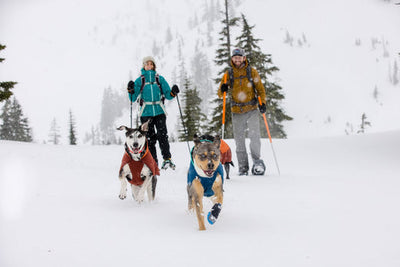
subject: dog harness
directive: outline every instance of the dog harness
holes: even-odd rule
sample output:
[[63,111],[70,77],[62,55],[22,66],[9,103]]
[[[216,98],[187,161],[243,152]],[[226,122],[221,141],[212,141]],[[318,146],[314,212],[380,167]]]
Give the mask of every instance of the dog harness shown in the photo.
[[214,191],[212,189],[213,184],[215,181],[218,174],[220,174],[221,175],[222,183],[224,182],[224,175],[223,168],[221,163],[219,163],[218,167],[214,173],[212,177],[203,177],[198,174],[195,169],[193,159],[191,159],[190,167],[189,168],[188,173],[187,182],[189,186],[191,185],[194,179],[198,178],[200,181],[204,189],[204,196],[209,197],[210,197],[214,195]]
[[132,179],[130,181],[128,178],[128,182],[132,184],[137,186],[142,185],[144,181],[142,180],[141,176],[141,172],[145,163],[148,166],[151,171],[153,175],[160,175],[160,171],[157,165],[157,164],[149,151],[148,147],[146,147],[146,150],[140,161],[137,161],[133,160],[128,152],[125,152],[123,157],[122,159],[122,163],[120,168],[120,172],[125,165],[126,164],[128,164],[132,175]]

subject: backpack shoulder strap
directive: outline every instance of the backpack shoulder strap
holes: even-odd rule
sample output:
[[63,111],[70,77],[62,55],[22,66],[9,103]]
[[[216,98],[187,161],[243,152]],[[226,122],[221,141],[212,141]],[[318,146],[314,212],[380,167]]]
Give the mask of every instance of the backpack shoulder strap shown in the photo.
[[233,87],[234,79],[233,73],[233,69],[231,66],[228,70],[229,79],[230,87],[231,88]]
[[142,92],[145,85],[145,77],[142,73],[141,78],[141,87],[139,95],[141,95]]
[[157,84],[160,89],[161,95],[164,96],[164,95],[160,81],[160,78],[158,73],[157,72],[155,76],[156,82]]
[[256,90],[254,81],[251,75],[251,67],[249,64],[246,68],[246,74],[249,81],[250,81],[255,92],[256,93],[257,93]]

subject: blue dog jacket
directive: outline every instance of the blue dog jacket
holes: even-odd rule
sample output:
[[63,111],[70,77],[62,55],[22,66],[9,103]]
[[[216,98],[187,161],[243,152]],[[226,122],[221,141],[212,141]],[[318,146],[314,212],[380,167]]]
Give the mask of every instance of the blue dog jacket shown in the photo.
[[195,169],[194,164],[192,159],[190,165],[188,172],[188,177],[187,182],[189,186],[190,186],[195,178],[198,177],[204,189],[204,196],[209,197],[213,196],[214,195],[214,191],[212,190],[212,186],[217,176],[217,174],[220,174],[222,179],[222,184],[224,181],[224,176],[222,164],[220,162],[218,167],[214,173],[212,177],[203,177],[199,175],[198,174]]

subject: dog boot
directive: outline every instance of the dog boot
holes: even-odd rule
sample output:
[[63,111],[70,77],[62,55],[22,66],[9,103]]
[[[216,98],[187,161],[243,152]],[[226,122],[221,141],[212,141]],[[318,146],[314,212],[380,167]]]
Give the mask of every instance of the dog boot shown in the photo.
[[208,221],[211,225],[215,223],[218,217],[222,207],[220,203],[215,203],[210,212],[208,214],[207,219]]
[[263,161],[264,160],[258,159],[260,160],[256,160],[255,159],[254,164],[252,168],[252,174],[255,175],[264,175],[265,171],[265,165]]
[[167,159],[163,161],[161,169],[167,170],[165,169],[170,168],[172,168],[170,169],[175,170],[176,166],[171,160],[172,159]]

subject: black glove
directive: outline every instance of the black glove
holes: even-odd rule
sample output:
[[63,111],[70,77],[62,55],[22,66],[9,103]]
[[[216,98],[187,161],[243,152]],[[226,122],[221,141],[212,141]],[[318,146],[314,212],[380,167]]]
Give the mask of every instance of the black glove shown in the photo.
[[259,105],[260,114],[261,112],[262,114],[266,112],[266,107],[265,103],[262,103],[262,105]]
[[221,92],[223,93],[228,91],[228,84],[225,83],[221,85]]
[[128,93],[133,94],[134,94],[134,85],[135,85],[133,81],[132,80],[130,81],[129,82],[127,87]]
[[173,85],[171,91],[171,95],[175,97],[180,91],[179,90],[178,86],[177,85]]

